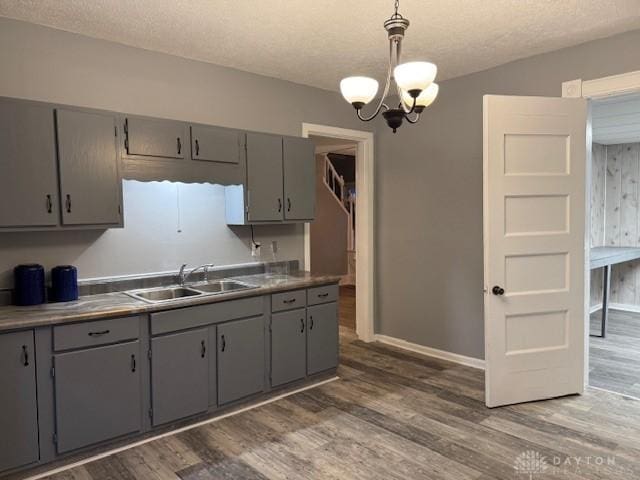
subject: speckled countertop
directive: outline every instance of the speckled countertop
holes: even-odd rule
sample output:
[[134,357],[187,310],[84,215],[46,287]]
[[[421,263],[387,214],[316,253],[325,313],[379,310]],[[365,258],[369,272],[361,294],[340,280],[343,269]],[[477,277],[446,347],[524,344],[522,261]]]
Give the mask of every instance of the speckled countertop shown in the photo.
[[232,277],[237,280],[253,285],[255,288],[214,295],[205,295],[194,297],[187,297],[167,302],[152,304],[135,299],[121,292],[109,293],[80,297],[78,301],[62,303],[51,303],[30,307],[6,306],[0,307],[0,331],[47,326],[101,318],[107,318],[168,310],[183,307],[213,303],[234,299],[256,296],[282,291],[338,283],[340,276],[324,275],[314,275],[307,272],[297,272],[275,279],[262,274]]

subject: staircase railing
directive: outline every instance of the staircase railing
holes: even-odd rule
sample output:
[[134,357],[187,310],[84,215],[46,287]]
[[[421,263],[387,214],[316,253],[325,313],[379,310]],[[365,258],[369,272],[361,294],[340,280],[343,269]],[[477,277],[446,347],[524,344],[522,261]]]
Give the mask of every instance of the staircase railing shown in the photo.
[[355,233],[356,198],[355,193],[347,191],[344,178],[339,174],[333,165],[328,156],[325,155],[323,180],[328,189],[331,191],[338,202],[348,215],[347,244],[347,250],[355,251],[356,242]]

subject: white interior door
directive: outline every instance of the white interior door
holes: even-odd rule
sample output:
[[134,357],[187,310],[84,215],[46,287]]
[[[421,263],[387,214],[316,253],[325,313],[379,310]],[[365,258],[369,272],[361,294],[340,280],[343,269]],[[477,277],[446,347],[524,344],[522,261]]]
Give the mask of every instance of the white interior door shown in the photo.
[[536,400],[583,392],[584,384],[585,313],[586,183],[587,102],[583,99],[496,96],[486,95],[484,101],[484,235],[486,403],[489,407]]

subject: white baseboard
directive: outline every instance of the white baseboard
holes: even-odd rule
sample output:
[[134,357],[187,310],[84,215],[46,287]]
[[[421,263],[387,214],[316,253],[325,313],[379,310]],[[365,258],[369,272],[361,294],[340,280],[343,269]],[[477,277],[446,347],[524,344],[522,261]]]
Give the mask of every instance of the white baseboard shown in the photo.
[[640,313],[640,306],[636,305],[629,304],[613,303],[609,303],[609,309],[617,310],[636,313]]
[[470,367],[485,370],[485,361],[481,359],[466,356],[425,346],[409,342],[405,340],[379,334],[374,334],[374,341],[376,341],[427,356],[449,361]]

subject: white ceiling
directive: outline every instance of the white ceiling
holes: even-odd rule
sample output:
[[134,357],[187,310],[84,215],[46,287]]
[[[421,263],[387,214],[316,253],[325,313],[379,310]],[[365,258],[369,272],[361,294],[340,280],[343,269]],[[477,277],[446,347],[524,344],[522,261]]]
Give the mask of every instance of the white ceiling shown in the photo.
[[594,102],[592,110],[592,117],[593,141],[605,145],[640,142],[640,95],[628,95]]
[[[381,23],[393,12],[393,0],[66,0],[0,0],[0,15],[133,46],[199,60],[336,91],[340,78],[354,74],[376,75],[380,80],[385,72],[387,57],[387,38]],[[640,28],[640,0],[400,0],[400,12],[412,21],[404,44],[404,59],[428,59],[437,63],[440,69],[439,80],[486,69],[510,61],[630,30]]]

